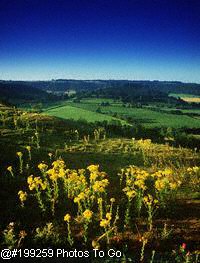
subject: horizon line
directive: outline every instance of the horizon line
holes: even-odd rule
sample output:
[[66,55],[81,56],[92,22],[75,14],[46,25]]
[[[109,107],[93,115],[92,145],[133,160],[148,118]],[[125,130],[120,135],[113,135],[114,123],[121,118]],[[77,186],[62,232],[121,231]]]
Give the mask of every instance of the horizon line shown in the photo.
[[139,82],[174,82],[192,84],[200,84],[200,82],[183,81],[179,80],[162,80],[154,79],[156,80],[144,79],[91,79],[73,78],[59,78],[55,79],[54,78],[50,79],[39,79],[35,80],[31,79],[0,79],[0,82],[6,81],[15,82],[43,82],[60,81],[122,81]]

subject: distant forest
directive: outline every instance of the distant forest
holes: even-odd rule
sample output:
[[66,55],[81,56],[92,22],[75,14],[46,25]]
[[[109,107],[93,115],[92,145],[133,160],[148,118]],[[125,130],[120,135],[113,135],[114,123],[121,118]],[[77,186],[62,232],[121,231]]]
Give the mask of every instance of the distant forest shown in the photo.
[[0,80],[0,100],[6,102],[17,102],[15,103],[26,101],[32,102],[37,101],[43,102],[50,101],[54,101],[68,98],[68,94],[62,95],[69,90],[75,90],[79,98],[90,96],[115,98],[127,102],[141,101],[142,102],[149,102],[153,101],[166,102],[181,101],[174,98],[167,97],[169,93],[178,93],[200,95],[200,84],[168,81],[139,81],[117,80],[74,80],[56,79],[58,80],[44,81],[8,81]]

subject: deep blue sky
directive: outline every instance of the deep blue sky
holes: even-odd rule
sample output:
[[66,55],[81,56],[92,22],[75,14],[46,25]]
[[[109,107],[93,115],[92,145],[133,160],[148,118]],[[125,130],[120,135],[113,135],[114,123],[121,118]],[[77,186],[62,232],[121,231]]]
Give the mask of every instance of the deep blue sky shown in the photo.
[[59,78],[98,79],[137,79],[180,80],[190,82],[200,82],[200,0],[120,0],[98,0],[68,0],[64,1],[54,0],[0,0],[0,79],[20,79],[31,80]]

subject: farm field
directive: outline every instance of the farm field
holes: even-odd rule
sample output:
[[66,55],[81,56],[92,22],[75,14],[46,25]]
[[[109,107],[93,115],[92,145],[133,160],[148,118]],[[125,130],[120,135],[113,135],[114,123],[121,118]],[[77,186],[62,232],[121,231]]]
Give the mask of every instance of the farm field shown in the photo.
[[198,96],[193,94],[179,93],[170,93],[169,96],[172,96],[178,98],[178,97],[182,98],[187,97],[193,98],[196,97],[200,97]]
[[[120,137],[110,138],[102,127],[95,127],[89,132],[83,128],[79,130],[66,120],[42,114],[26,112],[7,106],[1,105],[0,147],[7,150],[0,152],[1,166],[1,190],[0,194],[1,222],[0,226],[2,247],[29,247],[44,248],[51,246],[51,248],[83,249],[89,251],[95,248],[106,250],[110,248],[121,251],[123,260],[127,262],[130,257],[136,262],[149,262],[153,259],[157,262],[173,262],[175,255],[178,262],[198,262],[199,254],[199,236],[200,226],[199,222],[200,202],[199,182],[200,168],[200,156],[198,151],[181,147],[174,147],[167,144],[157,144],[148,139],[124,138]],[[66,107],[70,109],[75,107],[69,105],[61,107]]]
[[[164,107],[163,106],[162,111],[166,111],[164,112],[168,113],[172,111],[181,111],[179,112],[184,113],[188,114],[186,113],[192,114],[192,113],[200,115],[200,109],[196,108],[192,109],[192,108],[187,109],[181,108],[176,108]],[[153,109],[157,109],[155,108],[153,107]]]
[[183,100],[190,103],[200,103],[200,97],[184,97]]
[[195,113],[199,115],[200,115],[200,109],[182,109],[181,111],[184,113]]
[[176,98],[180,97],[182,100],[183,100],[190,103],[200,103],[200,96],[195,95],[191,94],[180,94],[172,93],[168,95]]
[[[157,127],[162,127],[183,128],[181,127],[190,128],[200,128],[200,122],[198,116],[188,116],[187,113],[199,113],[199,110],[180,110],[186,115],[173,114],[166,112],[173,109],[164,107],[166,113],[160,112],[143,107],[144,108],[130,107],[123,107],[123,104],[119,101],[115,101],[107,99],[90,99],[83,99],[80,103],[76,103],[68,101],[66,101],[66,106],[57,107],[56,109],[45,109],[44,114],[58,117],[68,119],[72,118],[76,119],[82,118],[89,122],[106,120],[109,121],[116,120],[120,120],[124,124],[128,123],[128,118],[132,118],[131,119],[133,123],[139,123],[144,126],[152,128]],[[109,101],[109,105],[105,106],[101,104]],[[101,113],[97,112],[96,112],[99,108]]]
[[65,119],[69,119],[78,120],[83,119],[89,122],[102,121],[106,121],[110,122],[113,121],[117,121],[123,124],[126,124],[126,122],[108,115],[104,115],[96,112],[91,111],[86,108],[83,108],[77,107],[74,105],[64,105],[66,106],[55,107],[57,108],[52,108],[48,110],[44,111],[44,114],[61,118]]

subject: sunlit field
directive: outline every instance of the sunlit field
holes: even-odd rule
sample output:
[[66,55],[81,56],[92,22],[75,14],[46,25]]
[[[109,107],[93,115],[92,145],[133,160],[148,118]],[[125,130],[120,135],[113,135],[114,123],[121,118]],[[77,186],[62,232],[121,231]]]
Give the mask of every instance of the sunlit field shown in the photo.
[[[133,107],[129,107],[129,105],[124,105],[119,101],[115,101],[107,99],[94,99],[84,99],[79,103],[74,102],[66,101],[65,105],[56,106],[55,108],[51,107],[44,110],[44,114],[59,117],[65,119],[85,120],[89,122],[101,121],[105,121],[112,122],[117,121],[123,124],[130,124],[130,118],[133,123],[140,124],[150,128],[162,127],[183,128],[200,128],[200,113],[198,109],[194,110],[180,110],[181,114],[175,112],[171,113],[170,111],[173,111],[173,108],[169,108],[165,107],[155,108],[154,104],[152,107],[147,107],[143,106],[142,108]],[[196,116],[191,116],[187,113],[196,113]],[[108,105],[104,106],[105,103],[109,103]]]

